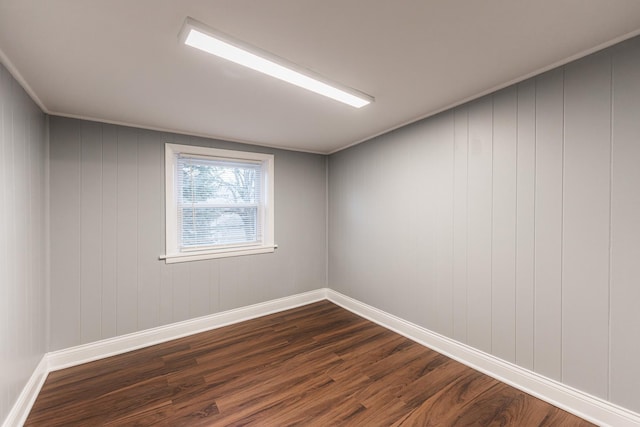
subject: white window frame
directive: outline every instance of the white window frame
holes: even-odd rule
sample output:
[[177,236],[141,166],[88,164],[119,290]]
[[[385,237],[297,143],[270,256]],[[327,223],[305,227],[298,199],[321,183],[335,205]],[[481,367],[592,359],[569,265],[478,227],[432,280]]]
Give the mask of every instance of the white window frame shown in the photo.
[[[165,143],[165,191],[166,254],[159,257],[165,260],[167,264],[208,259],[266,253],[273,252],[277,246],[274,242],[274,156],[269,154],[228,150],[206,147]],[[188,250],[181,251],[178,242],[178,212],[176,192],[177,168],[177,154],[200,156],[219,160],[260,162],[262,166],[262,180],[264,199],[264,222],[262,226],[263,238],[261,244],[234,245],[225,247],[209,248],[201,250]]]

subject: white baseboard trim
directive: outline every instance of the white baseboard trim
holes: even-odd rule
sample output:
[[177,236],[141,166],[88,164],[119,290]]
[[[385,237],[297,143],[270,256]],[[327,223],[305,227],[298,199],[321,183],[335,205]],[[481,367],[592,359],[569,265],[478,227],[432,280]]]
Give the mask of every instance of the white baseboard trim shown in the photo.
[[326,289],[321,289],[222,312],[120,336],[48,353],[47,359],[50,372],[127,352],[225,326],[297,307],[326,299]]
[[327,299],[336,304],[356,314],[462,363],[501,381],[598,425],[621,427],[640,426],[640,414],[631,411],[525,369],[407,321],[327,288]]
[[354,313],[501,381],[594,423],[603,426],[627,427],[640,426],[640,414],[633,412],[540,375],[448,338],[332,290],[325,288],[227,311],[155,328],[45,354],[33,373],[2,425],[8,427],[22,426],[49,372],[58,370],[202,332],[301,306],[326,299]]
[[37,365],[12,408],[2,424],[3,427],[9,427],[22,426],[24,423],[40,391],[48,374],[47,358],[46,353]]

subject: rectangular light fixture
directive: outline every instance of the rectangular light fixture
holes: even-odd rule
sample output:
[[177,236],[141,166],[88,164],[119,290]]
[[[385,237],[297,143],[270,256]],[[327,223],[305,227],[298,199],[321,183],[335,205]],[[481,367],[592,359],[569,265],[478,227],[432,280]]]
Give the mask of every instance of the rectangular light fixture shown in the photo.
[[310,71],[302,69],[294,64],[267,52],[237,40],[223,33],[211,29],[191,18],[187,18],[179,36],[180,41],[187,45],[201,50],[300,87],[355,107],[360,108],[373,102],[374,98],[361,92],[332,83]]

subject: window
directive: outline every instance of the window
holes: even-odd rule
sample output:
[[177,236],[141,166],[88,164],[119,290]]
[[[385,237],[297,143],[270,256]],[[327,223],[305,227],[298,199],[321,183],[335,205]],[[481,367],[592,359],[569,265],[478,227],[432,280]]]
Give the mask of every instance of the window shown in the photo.
[[273,206],[273,155],[225,150],[167,143],[165,147],[166,175],[166,247],[167,253],[164,257],[168,263],[232,256],[272,252],[275,248],[273,234],[274,229]]

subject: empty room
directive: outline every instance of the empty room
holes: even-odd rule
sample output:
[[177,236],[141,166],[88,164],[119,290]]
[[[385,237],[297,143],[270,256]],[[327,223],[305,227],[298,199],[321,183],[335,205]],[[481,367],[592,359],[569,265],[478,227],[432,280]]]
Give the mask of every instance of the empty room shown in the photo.
[[640,3],[636,0],[477,1],[467,0],[238,0],[0,0],[0,426],[640,426]]

